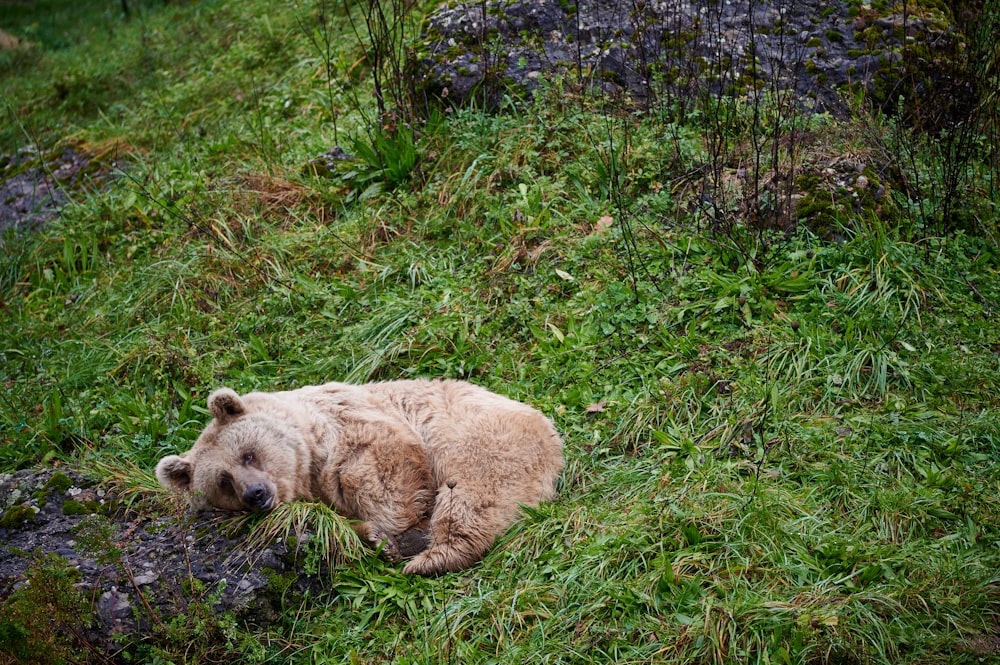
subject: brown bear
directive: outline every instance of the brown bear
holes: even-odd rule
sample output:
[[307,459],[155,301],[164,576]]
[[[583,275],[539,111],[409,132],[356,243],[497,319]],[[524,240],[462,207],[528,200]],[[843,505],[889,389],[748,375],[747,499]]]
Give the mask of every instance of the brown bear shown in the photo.
[[187,454],[165,456],[155,468],[159,481],[167,488],[189,492],[196,507],[212,506],[225,510],[267,510],[298,498],[324,501],[353,521],[362,537],[394,561],[412,557],[403,572],[430,575],[463,569],[478,561],[496,538],[516,519],[521,505],[533,506],[552,497],[563,462],[561,439],[549,419],[535,409],[466,382],[453,380],[405,380],[357,385],[334,383],[275,393],[254,392],[242,396],[225,387],[210,395],[207,406],[214,417]]

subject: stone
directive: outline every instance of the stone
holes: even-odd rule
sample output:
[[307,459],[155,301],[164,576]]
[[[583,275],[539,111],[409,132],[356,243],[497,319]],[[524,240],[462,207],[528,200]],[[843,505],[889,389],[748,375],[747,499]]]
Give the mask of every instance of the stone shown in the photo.
[[[67,567],[75,568],[80,577],[73,585],[86,595],[97,619],[84,637],[92,644],[110,654],[120,650],[120,635],[132,635],[138,640],[153,624],[145,604],[139,601],[139,592],[163,623],[184,612],[189,602],[203,602],[211,596],[216,612],[227,612],[256,625],[280,615],[279,601],[269,592],[268,583],[270,574],[298,574],[297,589],[319,588],[319,578],[305,576],[283,563],[287,549],[279,543],[252,554],[244,544],[244,534],[230,539],[218,526],[219,513],[212,512],[193,514],[180,522],[174,517],[108,512],[104,517],[114,529],[112,539],[121,556],[109,558],[108,550],[87,552],[77,529],[87,515],[63,515],[62,504],[70,499],[69,492],[51,492],[44,499],[45,507],[19,529],[0,529],[0,587],[15,591],[27,583],[26,574],[37,552],[61,555]],[[38,511],[36,494],[53,474],[53,470],[26,470],[0,476],[0,507],[14,497]],[[73,470],[61,469],[85,497],[99,495],[91,479]],[[208,588],[192,592],[189,582],[189,571]],[[112,507],[115,500],[105,492]],[[222,586],[224,579],[235,581]]]
[[[661,98],[684,99],[695,94],[751,94],[754,77],[789,96],[806,110],[848,113],[841,91],[857,83],[872,91],[878,90],[877,79],[899,75],[891,68],[903,58],[896,28],[902,27],[902,16],[893,14],[873,18],[870,7],[859,16],[856,4],[847,0],[806,0],[794,3],[766,1],[650,0],[627,2],[621,0],[473,0],[443,4],[427,19],[419,63],[424,89],[456,105],[472,101],[494,104],[505,94],[531,94],[544,82],[559,74],[567,83],[610,91],[624,91],[639,103]],[[931,16],[908,15],[909,30],[935,35],[917,47],[940,52],[943,58],[924,58],[935,80],[947,81],[949,69],[938,62],[960,51],[961,37],[943,14],[928,5],[920,9]]]

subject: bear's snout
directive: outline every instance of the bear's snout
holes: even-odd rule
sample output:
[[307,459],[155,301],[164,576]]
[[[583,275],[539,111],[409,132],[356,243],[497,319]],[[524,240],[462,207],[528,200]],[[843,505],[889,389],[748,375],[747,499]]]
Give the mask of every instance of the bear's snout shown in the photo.
[[274,501],[274,496],[264,484],[256,483],[247,487],[243,495],[243,499],[246,504],[253,509],[262,511],[270,509],[273,505]]

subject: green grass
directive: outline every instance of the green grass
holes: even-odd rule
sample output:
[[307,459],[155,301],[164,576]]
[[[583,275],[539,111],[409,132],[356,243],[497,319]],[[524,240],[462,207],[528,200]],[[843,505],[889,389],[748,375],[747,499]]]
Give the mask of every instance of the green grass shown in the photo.
[[[996,199],[969,200],[976,231],[929,238],[903,191],[893,191],[902,219],[882,222],[869,209],[841,219],[833,240],[803,229],[782,235],[741,226],[739,196],[718,202],[737,224],[708,224],[690,179],[710,162],[699,113],[673,125],[663,113],[614,112],[556,89],[493,114],[453,109],[430,124],[395,133],[376,121],[366,62],[342,5],[211,1],[144,5],[131,21],[93,12],[80,33],[55,43],[56,19],[20,18],[3,28],[41,40],[36,64],[3,73],[1,153],[32,145],[121,146],[125,171],[104,191],[78,190],[61,218],[33,237],[6,237],[0,251],[0,471],[65,461],[84,464],[152,510],[149,471],[160,456],[188,448],[208,417],[203,402],[213,388],[276,389],[327,381],[432,376],[462,377],[535,405],[551,416],[566,439],[567,465],[556,501],[527,512],[476,568],[436,579],[405,578],[392,566],[351,550],[351,532],[321,508],[295,507],[269,527],[282,535],[307,524],[346,548],[322,596],[292,600],[281,623],[250,633],[227,619],[217,629],[227,640],[199,656],[179,637],[155,656],[175,662],[208,662],[223,653],[242,662],[989,663],[972,645],[997,637],[1000,620],[1000,367],[996,318],[1000,300]],[[820,118],[799,121],[812,138],[795,165],[806,170],[828,156],[865,151],[864,135],[882,126]],[[360,158],[320,174],[308,164],[337,141]],[[727,170],[747,165],[745,122],[732,122]],[[334,36],[328,81],[320,29]]]

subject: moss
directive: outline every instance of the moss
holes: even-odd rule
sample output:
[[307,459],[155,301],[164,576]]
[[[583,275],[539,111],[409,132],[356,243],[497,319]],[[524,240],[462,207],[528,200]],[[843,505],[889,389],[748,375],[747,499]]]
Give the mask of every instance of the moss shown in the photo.
[[885,221],[895,221],[899,219],[899,210],[890,194],[890,188],[882,182],[881,178],[871,168],[865,168],[862,174],[867,181],[867,186],[863,188],[854,187],[859,207],[872,217]]
[[88,501],[82,502],[71,499],[64,502],[62,509],[62,513],[67,516],[74,515],[86,515],[98,513],[101,507],[97,501]]
[[796,207],[795,217],[816,233],[823,234],[833,231],[842,223],[856,219],[879,219],[890,223],[899,219],[899,210],[888,190],[877,173],[866,167],[861,174],[841,174],[840,179],[847,179],[847,186],[837,186],[815,173],[807,173],[796,179],[796,187],[803,194]]
[[268,593],[275,605],[282,606],[282,601],[298,579],[298,575],[293,571],[289,571],[283,574],[272,571],[268,577]]
[[818,47],[822,45],[822,40],[818,37],[811,37],[806,43],[806,47]]
[[825,34],[826,34],[827,39],[834,43],[843,43],[844,39],[843,35],[839,31],[831,29],[827,29]]
[[662,45],[665,50],[676,50],[686,46],[696,40],[700,33],[694,30],[680,28],[662,37]]
[[60,471],[56,471],[43,486],[43,491],[49,491],[64,492],[74,485],[71,477]]
[[836,225],[838,215],[840,210],[831,194],[825,190],[823,183],[818,175],[814,173],[808,173],[799,177],[797,184],[799,190],[803,192],[803,198],[799,201],[795,213],[796,218],[805,223],[816,232],[823,233]]
[[36,512],[32,507],[27,504],[21,504],[10,507],[0,517],[0,528],[11,529],[16,529],[22,527],[25,522],[33,518]]
[[835,212],[835,207],[830,201],[811,196],[806,196],[799,205],[796,214],[799,219],[809,219],[828,218],[832,220],[833,213]]
[[34,492],[32,496],[36,501],[39,508],[43,507],[47,504],[49,496],[54,492],[59,493],[63,493],[73,486],[73,481],[69,476],[60,471],[56,471],[42,487],[39,491]]

